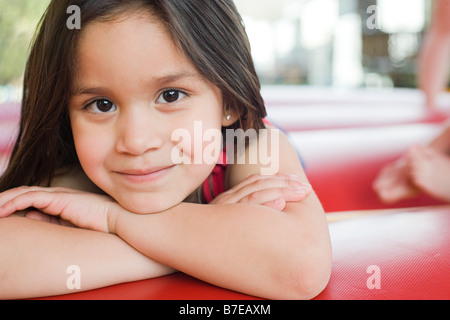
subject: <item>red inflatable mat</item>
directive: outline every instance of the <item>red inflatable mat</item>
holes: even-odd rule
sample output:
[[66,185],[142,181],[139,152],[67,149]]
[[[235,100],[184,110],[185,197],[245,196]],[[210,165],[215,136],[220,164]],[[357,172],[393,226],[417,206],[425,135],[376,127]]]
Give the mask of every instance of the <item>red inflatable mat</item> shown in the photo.
[[450,299],[450,207],[440,207],[417,208],[381,211],[371,211],[359,213],[335,214],[328,215],[330,221],[338,220],[330,224],[330,229],[333,245],[333,268],[331,281],[326,289],[317,299],[345,300],[359,299],[395,300],[438,299]]
[[[321,300],[370,300],[450,299],[450,206],[442,207],[339,213],[329,215],[330,229],[333,245],[333,267],[331,279],[328,286],[316,299]],[[246,300],[255,298],[213,286],[180,273],[164,277],[119,285],[87,292],[51,298],[50,299],[123,299],[148,300]]]
[[40,300],[255,300],[256,298],[220,288],[198,280],[182,273],[175,274],[153,279],[122,284],[104,288],[89,291],[54,297],[45,298]]

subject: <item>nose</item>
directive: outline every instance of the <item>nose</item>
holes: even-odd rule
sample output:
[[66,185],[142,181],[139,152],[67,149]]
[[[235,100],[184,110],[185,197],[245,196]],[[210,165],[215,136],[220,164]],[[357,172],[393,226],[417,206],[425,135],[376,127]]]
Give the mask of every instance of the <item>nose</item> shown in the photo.
[[145,108],[132,108],[122,113],[118,122],[117,129],[116,149],[118,153],[124,154],[128,154],[136,156],[142,155],[149,151],[159,149],[163,143],[161,125],[149,109],[144,107]]

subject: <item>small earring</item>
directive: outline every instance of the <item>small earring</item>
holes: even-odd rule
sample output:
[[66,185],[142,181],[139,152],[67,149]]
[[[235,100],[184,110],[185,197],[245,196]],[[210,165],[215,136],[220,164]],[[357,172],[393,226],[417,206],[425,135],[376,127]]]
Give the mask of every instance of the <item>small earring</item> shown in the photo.
[[231,120],[231,115],[227,115],[226,118],[227,121]]

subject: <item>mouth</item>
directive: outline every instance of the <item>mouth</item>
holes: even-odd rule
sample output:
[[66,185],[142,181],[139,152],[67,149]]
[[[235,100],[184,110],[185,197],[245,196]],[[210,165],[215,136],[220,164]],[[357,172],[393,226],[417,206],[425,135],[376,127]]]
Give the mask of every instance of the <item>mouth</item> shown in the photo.
[[161,179],[167,175],[175,165],[170,165],[172,166],[158,167],[143,169],[130,169],[118,171],[115,172],[127,180],[134,183],[153,182]]

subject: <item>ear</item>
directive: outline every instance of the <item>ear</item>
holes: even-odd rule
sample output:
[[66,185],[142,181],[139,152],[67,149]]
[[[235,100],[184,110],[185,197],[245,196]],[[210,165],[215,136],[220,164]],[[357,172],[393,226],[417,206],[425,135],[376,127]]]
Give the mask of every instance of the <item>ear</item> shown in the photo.
[[237,121],[239,120],[239,115],[237,112],[233,111],[229,111],[225,110],[222,120],[222,126],[224,127],[228,127],[232,125]]

